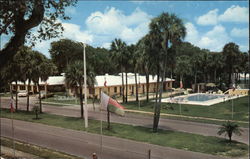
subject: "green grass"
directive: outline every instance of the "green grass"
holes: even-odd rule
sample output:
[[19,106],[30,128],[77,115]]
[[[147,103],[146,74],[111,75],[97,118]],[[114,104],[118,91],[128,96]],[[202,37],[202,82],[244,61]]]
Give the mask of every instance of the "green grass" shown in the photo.
[[[216,137],[198,135],[189,133],[179,132],[167,130],[161,130],[157,133],[153,133],[151,128],[149,128],[138,126],[134,126],[122,124],[113,123],[111,124],[112,128],[111,131],[106,130],[107,123],[103,121],[103,134],[106,135],[119,137],[137,141],[145,142],[157,145],[192,151],[199,152],[216,155],[227,156],[246,156],[248,153],[248,146],[245,144],[237,142],[228,143],[225,139]],[[100,121],[94,120],[89,120],[89,128],[86,130],[83,126],[83,120],[79,118],[59,116],[57,115],[52,115],[44,113],[40,115],[41,119],[39,120],[34,120],[35,115],[33,113],[29,113],[21,111],[17,112],[19,113],[14,113],[14,118],[20,120],[45,124],[55,126],[76,130],[85,131],[92,133],[100,134]],[[1,117],[10,118],[9,110],[3,109],[1,111]]]
[[12,95],[9,93],[0,93],[0,97],[10,97]]
[[[82,159],[82,158],[71,155],[61,152],[53,150],[38,146],[29,144],[27,143],[15,140],[14,142],[15,144],[15,149],[20,151],[35,155],[36,156],[38,156],[42,158],[51,159],[59,158],[64,159]],[[11,148],[13,147],[13,143],[12,139],[7,138],[3,137],[1,137],[1,145],[7,147]],[[12,156],[6,156],[4,157],[13,158],[13,156]]]
[[[43,102],[48,102],[57,103],[59,104],[52,104],[50,105],[60,106],[64,106],[62,105],[60,104],[68,104],[79,105],[80,103],[79,99],[78,97],[75,101],[75,99],[71,100],[58,100],[54,97],[49,97],[51,98],[42,99]],[[92,104],[93,103],[93,99],[88,99],[87,102],[88,104]],[[95,100],[95,104],[96,103],[99,101]]]
[[[215,118],[220,119],[230,120],[232,119],[231,114],[232,107],[232,103],[231,101],[227,101],[223,103],[219,103],[211,106],[187,105],[188,104],[181,104],[181,114],[187,116]],[[249,111],[248,96],[244,97],[243,97],[236,99],[233,100],[234,104],[234,116],[233,120],[245,121],[249,121]],[[148,103],[144,100],[145,101],[141,101],[140,108],[140,110],[138,106],[138,103],[136,102],[123,103],[124,106],[128,109],[139,110],[151,112],[153,112],[154,108],[154,102],[148,102]],[[161,113],[175,114],[178,115],[180,114],[180,105],[178,104],[162,103]]]

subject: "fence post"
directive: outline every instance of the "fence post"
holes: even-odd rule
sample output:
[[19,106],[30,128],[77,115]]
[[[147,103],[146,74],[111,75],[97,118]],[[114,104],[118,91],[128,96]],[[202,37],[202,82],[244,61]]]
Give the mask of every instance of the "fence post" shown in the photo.
[[151,159],[151,149],[149,149],[148,152],[148,159]]

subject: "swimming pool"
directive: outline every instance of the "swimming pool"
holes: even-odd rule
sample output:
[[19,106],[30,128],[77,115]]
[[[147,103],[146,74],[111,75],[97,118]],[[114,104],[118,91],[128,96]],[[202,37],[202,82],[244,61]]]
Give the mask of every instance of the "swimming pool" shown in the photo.
[[208,106],[222,102],[224,102],[233,98],[237,98],[228,95],[220,94],[210,94],[200,93],[196,93],[194,94],[184,95],[171,98],[168,98],[162,99],[162,102],[171,103],[185,104],[198,105]]
[[225,96],[226,95],[222,95],[208,94],[194,94],[196,95],[188,96],[187,99],[189,101],[206,101],[215,99],[220,98],[224,98]]

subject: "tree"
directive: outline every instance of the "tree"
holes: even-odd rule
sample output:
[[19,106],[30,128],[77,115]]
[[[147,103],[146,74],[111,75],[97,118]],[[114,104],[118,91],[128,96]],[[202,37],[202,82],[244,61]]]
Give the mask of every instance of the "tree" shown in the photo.
[[234,74],[234,68],[236,64],[237,59],[240,53],[239,48],[239,46],[234,43],[230,42],[231,43],[228,43],[224,46],[223,51],[223,56],[225,60],[225,68],[228,74],[228,80],[227,84],[228,88],[230,88],[232,77],[233,72]]
[[119,67],[122,73],[122,88],[123,102],[125,102],[124,84],[124,77],[123,73],[125,70],[126,59],[125,55],[126,49],[126,43],[124,42],[120,39],[114,39],[116,40],[112,41],[111,45],[111,49],[110,50],[112,54],[111,59],[112,57],[112,59],[115,63],[116,66]]
[[[25,41],[29,39],[32,44],[38,39],[45,40],[56,37],[59,37],[63,30],[63,28],[60,22],[58,22],[58,19],[62,19],[66,20],[70,18],[65,15],[65,8],[72,5],[76,5],[76,0],[61,1],[53,0],[8,0],[0,1],[0,35],[4,34],[12,36],[8,42],[7,42],[5,47],[0,51],[0,69],[9,61],[12,59],[17,52],[20,46],[24,45]],[[37,27],[37,33],[32,29]]]
[[19,62],[21,71],[21,75],[18,80],[21,80],[26,86],[26,82],[28,79],[28,83],[27,100],[27,111],[29,111],[29,100],[30,84],[32,79],[33,71],[34,68],[36,64],[36,60],[34,54],[34,53],[31,48],[26,46],[21,46],[18,51],[17,58]]
[[[84,63],[81,61],[76,61],[68,66],[65,73],[65,79],[66,85],[73,88],[73,87],[77,90],[78,86],[79,88],[80,93],[79,95],[81,111],[81,118],[83,118],[83,94],[82,89],[83,91],[84,77]],[[87,76],[87,82],[88,86],[92,86],[95,81],[95,74],[93,71],[93,67],[92,69],[91,65],[85,65],[87,66],[86,70]]]
[[151,56],[150,53],[152,49],[151,50],[150,37],[147,33],[141,40],[140,39],[137,45],[137,55],[138,53],[137,65],[138,71],[146,75],[146,99],[148,103],[149,101],[149,77],[150,71],[153,74],[155,74],[154,70],[153,72],[154,61],[155,61],[157,57],[156,58]]
[[35,65],[33,69],[32,81],[35,83],[38,89],[39,97],[39,111],[40,113],[44,112],[42,110],[41,93],[40,85],[39,81],[48,81],[46,80],[50,77],[49,76],[56,72],[56,66],[48,59],[44,55],[37,51],[34,51],[35,61]]
[[178,74],[180,78],[180,82],[182,82],[185,75],[187,75],[191,73],[191,64],[189,56],[185,55],[180,55],[182,56],[177,57],[176,65],[176,69],[175,70],[176,74]]
[[233,141],[232,140],[232,135],[235,134],[240,136],[242,131],[239,126],[235,123],[229,121],[228,120],[226,124],[222,124],[222,126],[220,127],[218,132],[216,133],[219,135],[221,135],[225,133],[229,138],[229,142]]
[[7,80],[11,86],[12,82],[15,82],[16,86],[16,90],[15,91],[16,95],[16,99],[15,108],[17,112],[18,110],[18,89],[17,82],[20,81],[24,81],[25,76],[24,75],[23,68],[24,64],[24,60],[22,60],[22,56],[21,55],[19,51],[14,57],[14,59],[8,62],[6,67],[3,69],[3,73],[1,74],[4,78],[5,79],[1,81]]
[[139,100],[138,95],[138,83],[137,79],[138,69],[138,61],[139,55],[137,51],[136,53],[137,45],[132,45],[130,46],[129,46],[128,50],[130,51],[130,55],[131,55],[130,59],[130,63],[133,69],[134,74],[135,78],[135,85],[136,93],[135,91],[136,97],[136,101],[138,101]]
[[[51,47],[49,51],[51,56],[51,58],[54,64],[57,66],[59,74],[60,73],[65,72],[66,69],[70,62],[71,63],[77,60],[82,59],[82,46],[80,45],[76,42],[72,40],[68,39],[60,39],[62,40],[52,42],[51,45]],[[90,51],[86,51],[87,53]]]
[[[150,27],[150,35],[155,56],[159,57],[158,58],[158,60],[154,61],[154,64],[158,65],[157,72],[157,81],[158,85],[161,77],[161,81],[158,93],[156,93],[156,100],[154,114],[153,131],[157,133],[160,115],[161,105],[161,101],[163,89],[163,85],[165,77],[167,62],[168,50],[171,44],[172,45],[176,45],[184,38],[186,34],[186,30],[183,23],[181,19],[179,19],[176,15],[167,13],[162,13],[161,15],[153,19],[152,20],[149,27]],[[153,57],[152,55],[151,58]],[[159,98],[158,96],[159,93]]]

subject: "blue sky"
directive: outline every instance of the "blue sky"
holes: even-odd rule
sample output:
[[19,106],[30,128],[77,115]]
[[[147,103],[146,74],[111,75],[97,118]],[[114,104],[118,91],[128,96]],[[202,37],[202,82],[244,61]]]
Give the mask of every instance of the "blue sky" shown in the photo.
[[[173,13],[182,19],[187,29],[187,35],[184,41],[187,41],[198,47],[208,49],[212,51],[221,51],[224,45],[229,42],[234,42],[239,45],[241,51],[245,51],[249,50],[249,10],[248,1],[202,1],[198,2],[190,1],[78,1],[76,7],[71,7],[66,10],[66,13],[71,16],[71,20],[66,21],[62,21],[65,31],[62,38],[67,38],[78,41],[84,42],[95,47],[102,47],[109,48],[111,42],[116,38],[120,38],[128,44],[134,44],[143,36],[148,33],[148,25],[151,19],[159,15],[163,12]],[[50,43],[59,39],[54,39],[38,43],[34,48],[49,57],[48,49],[50,48]]]

